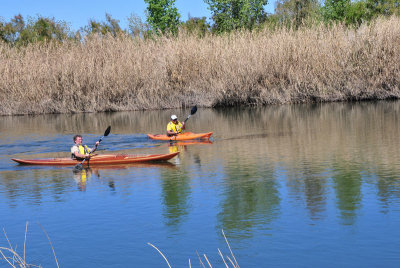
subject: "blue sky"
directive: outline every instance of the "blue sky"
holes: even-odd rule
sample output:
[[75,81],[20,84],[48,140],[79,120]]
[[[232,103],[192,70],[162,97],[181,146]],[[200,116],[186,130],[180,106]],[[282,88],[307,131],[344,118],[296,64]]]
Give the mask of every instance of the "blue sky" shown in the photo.
[[[80,27],[87,25],[90,19],[94,19],[98,21],[105,21],[105,12],[111,14],[114,19],[120,20],[120,26],[127,29],[127,18],[133,13],[141,17],[145,22],[145,10],[147,6],[143,0],[114,0],[110,1],[102,0],[49,0],[0,0],[1,9],[0,15],[4,20],[9,21],[14,15],[21,14],[25,19],[29,16],[34,17],[37,15],[48,17],[53,17],[57,20],[62,20],[68,23],[72,30],[79,30]],[[204,17],[210,18],[211,14],[203,0],[176,0],[175,4],[181,16],[181,20],[187,20],[189,12],[191,17]],[[266,6],[267,12],[272,13],[274,9],[274,0]]]

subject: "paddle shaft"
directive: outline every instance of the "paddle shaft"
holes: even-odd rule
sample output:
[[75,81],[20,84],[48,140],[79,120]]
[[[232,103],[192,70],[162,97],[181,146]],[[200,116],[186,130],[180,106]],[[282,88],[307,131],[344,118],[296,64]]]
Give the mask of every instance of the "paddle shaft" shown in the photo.
[[[85,158],[82,162],[77,165],[83,165],[83,164],[86,160],[88,158]],[[103,140],[101,139],[105,137],[104,136],[99,139],[99,143]],[[93,151],[88,154],[90,155]],[[97,148],[96,144],[95,147],[96,148]]]
[[[196,113],[197,111],[197,106],[196,106],[192,107],[192,108],[190,113],[184,121],[185,124],[187,121],[191,116],[192,115]],[[178,132],[182,131],[181,130],[181,128],[180,128]]]

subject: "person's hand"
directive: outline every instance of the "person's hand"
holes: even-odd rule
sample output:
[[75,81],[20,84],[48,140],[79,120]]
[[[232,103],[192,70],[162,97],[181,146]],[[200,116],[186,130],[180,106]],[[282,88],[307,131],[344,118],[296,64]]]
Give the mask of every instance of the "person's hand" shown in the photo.
[[85,158],[88,159],[90,158],[90,154],[86,153],[88,154],[85,154]]
[[100,143],[98,140],[95,145],[96,148]]

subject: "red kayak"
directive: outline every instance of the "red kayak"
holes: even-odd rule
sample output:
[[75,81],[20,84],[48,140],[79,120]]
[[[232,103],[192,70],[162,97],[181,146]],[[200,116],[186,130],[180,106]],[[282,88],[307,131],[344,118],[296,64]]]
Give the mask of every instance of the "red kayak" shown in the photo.
[[[165,161],[170,159],[176,156],[179,152],[167,154],[141,155],[111,154],[97,155],[93,155],[90,159],[85,161],[83,165],[99,165],[120,164],[124,164],[139,163],[157,161]],[[24,159],[11,159],[19,164],[32,165],[76,165],[82,162],[82,160],[76,160],[69,158],[50,158],[46,159],[30,159],[32,160]]]
[[198,133],[184,132],[186,133],[182,133],[175,136],[170,137],[166,135],[162,134],[152,135],[154,134],[147,134],[148,137],[155,140],[164,140],[173,141],[178,140],[182,141],[185,140],[204,139],[209,139],[213,132],[203,133]]

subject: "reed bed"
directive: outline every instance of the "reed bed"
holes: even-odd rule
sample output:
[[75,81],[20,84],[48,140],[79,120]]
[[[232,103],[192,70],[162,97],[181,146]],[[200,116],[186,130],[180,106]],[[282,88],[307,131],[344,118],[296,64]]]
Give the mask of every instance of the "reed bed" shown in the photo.
[[31,44],[26,47],[11,47],[4,43],[0,44],[0,115],[116,111],[158,109],[188,107],[194,104],[204,107],[243,105],[258,105],[309,102],[319,102],[400,98],[400,17],[391,17],[363,25],[356,29],[338,25],[330,27],[319,25],[298,30],[282,29],[274,31],[266,30],[255,32],[244,31],[220,36],[208,36],[200,38],[182,33],[176,38],[134,39],[128,36],[122,36],[118,38],[92,36],[81,43],[69,41],[59,44]]

